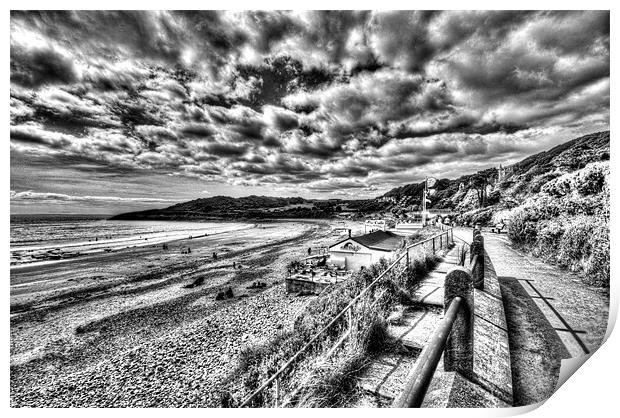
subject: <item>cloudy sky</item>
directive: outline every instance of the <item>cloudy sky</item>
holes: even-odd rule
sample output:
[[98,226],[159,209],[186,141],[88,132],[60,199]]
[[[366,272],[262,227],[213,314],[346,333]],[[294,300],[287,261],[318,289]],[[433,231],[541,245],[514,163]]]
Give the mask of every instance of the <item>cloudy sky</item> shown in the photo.
[[180,201],[217,195],[242,196],[252,194],[330,198],[363,198],[377,196],[395,186],[422,180],[427,175],[452,178],[487,167],[507,164],[583,134],[609,129],[609,12],[256,12],[11,12],[10,93],[11,213],[110,213],[166,206]]

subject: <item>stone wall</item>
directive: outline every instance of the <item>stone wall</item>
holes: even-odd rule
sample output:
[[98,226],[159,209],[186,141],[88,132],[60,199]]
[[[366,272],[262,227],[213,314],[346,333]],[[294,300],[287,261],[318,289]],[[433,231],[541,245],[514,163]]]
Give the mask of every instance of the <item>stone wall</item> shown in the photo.
[[287,293],[298,293],[302,292],[307,293],[313,293],[318,294],[325,288],[330,285],[330,283],[320,282],[315,282],[307,280],[291,278],[288,278],[285,280],[286,284],[286,289]]
[[[492,262],[482,245],[481,249],[484,279],[481,284],[472,270],[473,265],[452,268],[447,272],[445,286],[445,309],[457,295],[462,298],[459,318],[455,323],[447,341],[442,363],[434,375],[422,407],[461,407],[468,406],[491,407],[507,407],[513,405],[512,374],[508,335],[504,307],[498,279]],[[483,245],[483,239],[476,240]]]
[[506,319],[503,302],[498,279],[489,256],[485,250],[484,255],[484,286],[483,290],[474,289],[473,338],[474,343],[473,352],[473,369],[472,380],[481,385],[487,390],[508,404],[512,404],[513,400],[511,363]]

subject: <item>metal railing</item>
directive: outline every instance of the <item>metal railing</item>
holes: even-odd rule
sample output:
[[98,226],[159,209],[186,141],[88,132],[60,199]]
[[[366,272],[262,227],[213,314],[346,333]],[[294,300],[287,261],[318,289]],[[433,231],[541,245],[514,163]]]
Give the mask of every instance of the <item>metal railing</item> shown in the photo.
[[455,297],[452,301],[443,319],[435,331],[429,342],[424,348],[416,362],[416,366],[412,373],[413,378],[407,382],[405,388],[401,394],[394,402],[392,406],[396,408],[417,408],[421,406],[429,386],[446,345],[446,342],[454,324],[462,301],[462,297]]
[[473,368],[473,344],[471,331],[473,306],[473,288],[482,289],[484,285],[484,240],[479,231],[475,230],[471,245],[462,239],[457,237],[463,244],[459,250],[459,267],[452,268],[446,273],[444,292],[445,316],[418,358],[402,393],[393,402],[392,407],[401,408],[416,408],[421,407],[442,355],[447,354],[444,358],[444,367],[446,371],[458,371],[464,375],[468,376]]
[[[238,407],[247,407],[260,394],[273,384],[275,389],[274,400],[274,407],[280,407],[280,393],[281,389],[280,378],[317,340],[341,319],[346,315],[347,319],[347,329],[336,343],[330,350],[325,357],[329,357],[337,348],[341,346],[351,334],[353,311],[354,306],[378,283],[383,279],[389,275],[393,275],[393,279],[397,279],[408,270],[416,250],[424,251],[426,246],[435,254],[438,250],[443,248],[454,242],[453,231],[451,227],[447,227],[441,233],[426,239],[407,246],[401,255],[380,274],[355,297],[326,325],[319,331],[281,367],[257,389],[242,402]],[[405,264],[404,269],[401,265],[404,259]]]

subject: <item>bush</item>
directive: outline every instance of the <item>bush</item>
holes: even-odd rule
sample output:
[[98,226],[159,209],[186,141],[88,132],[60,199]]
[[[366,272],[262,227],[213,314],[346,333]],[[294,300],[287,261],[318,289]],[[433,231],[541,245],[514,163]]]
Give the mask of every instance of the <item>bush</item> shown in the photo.
[[542,221],[537,224],[537,232],[536,234],[537,240],[535,248],[533,252],[535,256],[540,256],[548,260],[557,261],[557,249],[564,233],[564,227],[563,225],[564,221],[560,220],[549,220],[545,221]]
[[487,225],[491,222],[493,214],[493,208],[479,208],[464,213],[460,215],[458,220],[464,224],[471,224],[472,226],[479,222],[482,225]]
[[603,189],[608,180],[609,170],[609,162],[597,162],[589,164],[583,168],[574,172],[566,173],[554,180],[550,181],[541,188],[542,192],[555,197],[562,197],[567,196],[573,193],[587,196],[600,193]]
[[[492,219],[496,222],[504,218],[508,223],[508,237],[517,245],[548,261],[554,262],[573,271],[583,272],[585,283],[601,286],[609,286],[609,188],[608,177],[601,177],[602,173],[607,173],[608,167],[604,162],[589,165],[574,175],[566,175],[552,181],[550,187],[544,186],[544,193],[527,200],[515,208],[497,212]],[[572,192],[565,194],[567,184],[571,184]],[[562,197],[553,197],[550,193],[554,194]],[[600,191],[595,194],[590,194],[594,191]]]
[[589,238],[594,228],[596,222],[593,218],[585,216],[579,216],[570,220],[566,225],[565,230],[560,241],[559,251],[557,258],[559,263],[564,266],[568,267],[572,270],[579,270],[583,265],[585,260],[590,256],[592,249],[591,243]]
[[590,163],[584,168],[575,173],[573,183],[574,187],[581,195],[591,195],[599,193],[602,191],[609,173],[609,163],[603,162]]
[[520,208],[511,213],[508,219],[509,220],[507,233],[509,238],[517,245],[522,246],[532,245],[536,241],[537,233],[537,222],[532,220],[531,215],[525,208]]
[[533,179],[529,185],[529,193],[538,193],[544,185],[560,176],[560,173],[553,171],[555,172],[548,172],[541,175]]
[[604,287],[609,287],[610,279],[610,251],[609,224],[606,222],[600,222],[594,229],[590,235],[590,241],[591,253],[584,266],[585,279],[586,283],[597,286]]
[[486,202],[487,205],[490,206],[495,205],[499,203],[501,199],[501,192],[498,190],[493,190],[488,196]]
[[572,187],[572,183],[573,173],[566,173],[555,179],[547,183],[540,188],[540,191],[555,197],[560,197],[565,196],[571,193]]

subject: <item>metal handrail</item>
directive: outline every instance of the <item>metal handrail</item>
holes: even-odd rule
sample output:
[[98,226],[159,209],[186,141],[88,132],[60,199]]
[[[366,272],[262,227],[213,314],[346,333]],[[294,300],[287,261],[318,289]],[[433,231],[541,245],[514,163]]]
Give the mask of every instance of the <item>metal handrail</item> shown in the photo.
[[401,394],[394,402],[392,407],[399,408],[417,408],[421,406],[440,359],[445,348],[447,339],[455,322],[462,298],[457,296],[452,301],[442,321],[435,331],[430,341],[424,349],[416,362],[416,366],[411,374],[412,378],[407,383],[404,390]]
[[[407,257],[408,260],[409,249],[420,246],[440,236],[446,235],[446,244],[449,242],[447,237],[451,237],[453,243],[453,234],[449,234],[453,228],[451,227],[442,232],[424,240],[412,244],[406,247],[404,252],[385,270],[374,280],[367,286],[354,298],[326,325],[311,338],[312,339],[300,349],[275,373],[239,405],[239,407],[246,407],[256,396],[262,392],[272,383],[299,357],[325,332],[331,328],[337,321],[345,315],[362,296],[366,294],[371,287],[372,287],[388,274],[396,265],[400,263],[403,258]],[[404,273],[406,268],[399,272],[397,277]]]

